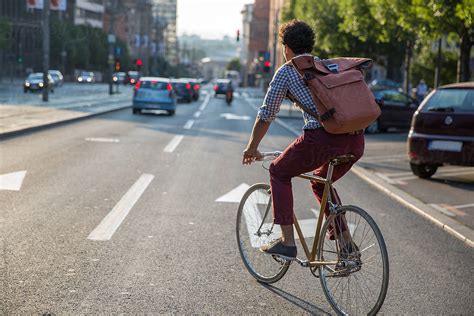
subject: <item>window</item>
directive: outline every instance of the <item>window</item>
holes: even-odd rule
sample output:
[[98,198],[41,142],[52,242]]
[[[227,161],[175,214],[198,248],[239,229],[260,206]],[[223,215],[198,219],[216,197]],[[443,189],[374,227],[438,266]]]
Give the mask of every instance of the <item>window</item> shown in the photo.
[[456,112],[474,112],[474,89],[442,89],[438,90],[435,94],[430,97],[423,107],[423,111],[428,111],[438,109],[449,109]]

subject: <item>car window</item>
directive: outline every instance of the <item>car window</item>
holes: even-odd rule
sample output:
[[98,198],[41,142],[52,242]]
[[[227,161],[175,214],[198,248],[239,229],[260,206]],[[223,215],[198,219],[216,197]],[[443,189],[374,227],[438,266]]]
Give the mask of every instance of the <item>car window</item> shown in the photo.
[[450,111],[459,112],[474,112],[474,89],[440,89],[433,94],[427,101],[423,106],[422,111],[433,111],[447,109]]
[[43,79],[43,74],[30,74],[28,77],[28,79],[32,80],[33,79]]
[[166,90],[167,88],[167,84],[166,82],[152,81],[141,81],[140,86],[140,88],[145,88],[155,90]]
[[383,97],[384,100],[394,102],[406,104],[406,103],[410,102],[410,99],[405,95],[397,91],[391,90],[386,90]]

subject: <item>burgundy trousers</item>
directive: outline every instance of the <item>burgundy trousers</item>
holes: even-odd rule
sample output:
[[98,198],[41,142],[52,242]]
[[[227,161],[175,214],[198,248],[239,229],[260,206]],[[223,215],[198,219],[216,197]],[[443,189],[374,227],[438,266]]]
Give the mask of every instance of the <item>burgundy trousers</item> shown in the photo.
[[[332,134],[328,133],[322,128],[317,129],[307,130],[291,144],[290,144],[278,158],[274,160],[270,166],[270,179],[273,207],[273,216],[275,224],[284,225],[293,225],[293,209],[292,178],[303,173],[310,172],[319,176],[326,177],[329,160],[344,154],[353,154],[357,159],[352,162],[339,165],[334,167],[332,179],[336,181],[349,171],[353,164],[363,155],[364,149],[364,134]],[[321,202],[324,188],[324,184],[311,181],[311,187],[319,203]],[[330,211],[325,210],[326,217]],[[337,195],[333,200],[339,198]]]

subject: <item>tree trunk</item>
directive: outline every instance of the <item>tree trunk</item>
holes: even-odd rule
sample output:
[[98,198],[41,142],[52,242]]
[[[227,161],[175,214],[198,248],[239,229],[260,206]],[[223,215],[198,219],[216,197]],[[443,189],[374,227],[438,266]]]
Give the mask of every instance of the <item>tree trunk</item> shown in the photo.
[[411,95],[410,82],[410,72],[412,48],[412,42],[411,40],[407,40],[406,45],[405,59],[404,66],[404,90],[406,94]]
[[465,82],[470,81],[470,55],[472,44],[469,34],[469,30],[465,29],[464,28],[461,38],[460,53],[460,57],[458,62],[457,77],[457,82]]

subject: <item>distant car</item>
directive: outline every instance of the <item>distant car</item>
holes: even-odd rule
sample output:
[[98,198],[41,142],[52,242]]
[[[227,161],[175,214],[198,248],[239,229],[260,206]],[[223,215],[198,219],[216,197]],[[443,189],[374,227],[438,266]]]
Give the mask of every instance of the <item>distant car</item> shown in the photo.
[[[24,84],[24,93],[26,93],[29,91],[36,91],[44,89],[43,73],[37,73],[32,73],[25,79]],[[54,93],[54,80],[51,75],[48,74],[48,78],[49,88],[52,93]]]
[[191,88],[193,92],[193,100],[195,101],[199,100],[200,92],[201,85],[198,79],[190,78],[181,78],[181,80],[185,80],[189,82],[191,84]]
[[82,72],[77,78],[77,82],[82,83],[91,83],[95,82],[94,72]]
[[373,80],[368,84],[370,88],[385,89],[389,89],[398,90],[400,87],[401,89],[402,84],[391,80],[385,79],[381,80]]
[[180,79],[172,79],[172,84],[178,99],[181,103],[181,101],[189,103],[192,102],[193,98],[193,92],[191,83],[189,81]]
[[59,86],[58,87],[62,86],[64,82],[64,78],[62,74],[59,70],[49,70],[48,72],[51,76],[53,79],[55,83],[55,86]]
[[417,101],[404,93],[391,89],[372,89],[372,93],[374,94],[375,98],[383,101],[382,111],[380,117],[365,129],[367,133],[374,133],[386,131],[388,128],[392,127],[404,129],[409,129],[412,117],[419,105]]
[[227,79],[217,79],[214,86],[215,96],[217,97],[219,94],[226,95],[226,93],[229,89],[233,92],[234,89],[233,88],[231,80]]
[[170,115],[174,115],[176,110],[176,98],[170,79],[157,77],[143,77],[135,84],[133,99],[133,114],[139,113],[143,110],[161,110],[166,111]]
[[127,74],[126,75],[124,80],[124,84],[128,84],[135,85],[138,81],[140,77],[140,76],[138,71],[129,71],[125,73]]
[[116,84],[125,83],[126,73],[124,72],[117,72],[113,74],[112,79],[113,83]]
[[412,172],[420,178],[429,178],[436,172],[438,167],[444,164],[466,166],[474,166],[474,81],[443,86],[431,92],[420,105],[413,118],[408,140],[408,151]]

